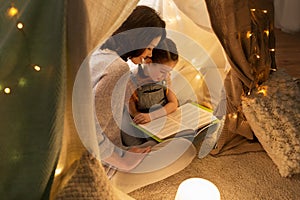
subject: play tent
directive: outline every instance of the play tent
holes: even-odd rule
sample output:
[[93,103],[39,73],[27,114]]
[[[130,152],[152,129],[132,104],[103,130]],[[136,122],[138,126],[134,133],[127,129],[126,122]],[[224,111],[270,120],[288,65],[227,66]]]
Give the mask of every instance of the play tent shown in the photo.
[[[0,69],[1,135],[0,194],[7,199],[49,199],[52,184],[53,197],[66,183],[58,178],[53,182],[55,173],[67,177],[72,175],[72,166],[81,156],[85,149],[96,148],[93,123],[91,102],[85,102],[81,111],[84,130],[87,135],[83,142],[78,135],[73,116],[72,101],[80,101],[72,96],[73,85],[82,61],[122,23],[138,3],[148,5],[158,10],[167,24],[168,33],[177,43],[183,59],[176,70],[185,75],[179,77],[177,83],[181,81],[190,83],[191,90],[179,87],[178,92],[183,98],[187,96],[183,91],[194,91],[187,94],[200,102],[214,109],[217,116],[226,118],[224,127],[214,154],[226,153],[226,147],[233,149],[245,139],[251,140],[253,134],[240,108],[240,94],[249,93],[258,84],[266,80],[270,71],[276,69],[273,50],[274,46],[272,21],[264,8],[260,8],[251,1],[228,0],[224,1],[213,0],[201,1],[188,0],[183,2],[178,0],[156,1],[132,1],[124,0],[104,1],[100,0],[86,1],[77,0],[55,1],[45,1],[33,0],[29,1],[6,1],[1,5],[0,56]],[[120,199],[125,199],[126,195],[115,191],[104,177],[104,171],[100,168],[99,172],[92,175],[100,177],[101,187],[97,188],[98,198],[103,197],[110,199],[118,194]],[[86,71],[87,83],[83,87],[89,88],[89,75]],[[91,95],[88,90],[84,97]]]

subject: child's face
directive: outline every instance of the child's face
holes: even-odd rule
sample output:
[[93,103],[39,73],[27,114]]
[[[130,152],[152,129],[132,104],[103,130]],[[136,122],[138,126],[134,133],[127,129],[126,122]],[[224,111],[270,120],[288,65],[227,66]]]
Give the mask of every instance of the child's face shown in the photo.
[[145,70],[147,75],[150,76],[153,81],[161,81],[165,79],[169,73],[173,69],[177,62],[175,61],[169,61],[162,64],[158,63],[150,63],[145,65]]

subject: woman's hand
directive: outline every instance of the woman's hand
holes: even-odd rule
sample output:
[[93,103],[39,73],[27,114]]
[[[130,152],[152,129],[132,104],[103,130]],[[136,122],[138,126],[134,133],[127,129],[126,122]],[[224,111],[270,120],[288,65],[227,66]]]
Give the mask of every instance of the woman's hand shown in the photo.
[[133,147],[126,151],[125,150],[125,154],[121,157],[120,155],[115,152],[109,157],[104,159],[103,161],[108,164],[111,165],[118,170],[127,172],[131,170],[137,166],[151,150],[151,148],[149,145],[148,147],[142,148],[137,147]]
[[151,121],[151,118],[149,113],[140,113],[138,114],[133,118],[133,122],[137,124],[143,124],[147,123]]

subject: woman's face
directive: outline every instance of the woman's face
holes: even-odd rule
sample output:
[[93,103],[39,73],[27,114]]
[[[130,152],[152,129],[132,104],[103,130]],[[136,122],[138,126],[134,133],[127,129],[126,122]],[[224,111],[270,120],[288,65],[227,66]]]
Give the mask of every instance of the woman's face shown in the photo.
[[154,38],[144,51],[142,54],[137,57],[132,57],[131,60],[134,64],[142,64],[148,57],[152,57],[152,52],[154,47],[155,48],[158,44],[161,38],[162,37],[157,37],[155,38]]
[[175,61],[169,61],[161,64],[159,63],[150,63],[145,65],[144,67],[145,71],[144,69],[145,74],[149,76],[154,81],[160,81],[164,80],[172,69],[173,69],[177,62]]

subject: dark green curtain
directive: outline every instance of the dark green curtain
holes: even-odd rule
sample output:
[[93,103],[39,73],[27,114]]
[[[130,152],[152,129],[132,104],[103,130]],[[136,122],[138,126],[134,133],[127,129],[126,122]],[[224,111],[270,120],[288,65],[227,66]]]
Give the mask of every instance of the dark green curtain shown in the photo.
[[215,115],[221,116],[225,115],[225,125],[218,142],[217,148],[212,151],[212,154],[220,154],[226,151],[233,153],[241,153],[249,151],[256,151],[261,149],[243,113],[241,106],[242,96],[250,93],[253,88],[267,80],[269,75],[272,70],[276,70],[275,57],[273,49],[275,48],[275,40],[273,30],[273,7],[266,8],[260,7],[259,1],[251,0],[206,0],[206,3],[211,21],[212,27],[223,47],[227,55],[228,60],[232,67],[224,82],[224,91],[226,97],[219,105]]
[[[65,29],[64,25],[65,17],[65,1],[61,0],[45,1],[37,0],[19,1],[21,0],[11,1],[1,1],[0,12],[0,108],[0,128],[1,132],[0,149],[1,160],[0,165],[0,199],[48,199],[50,187],[58,157],[61,144],[61,139],[63,130],[64,90],[65,62]],[[17,29],[17,23],[23,23],[23,28]],[[14,15],[12,7],[18,10]]]

